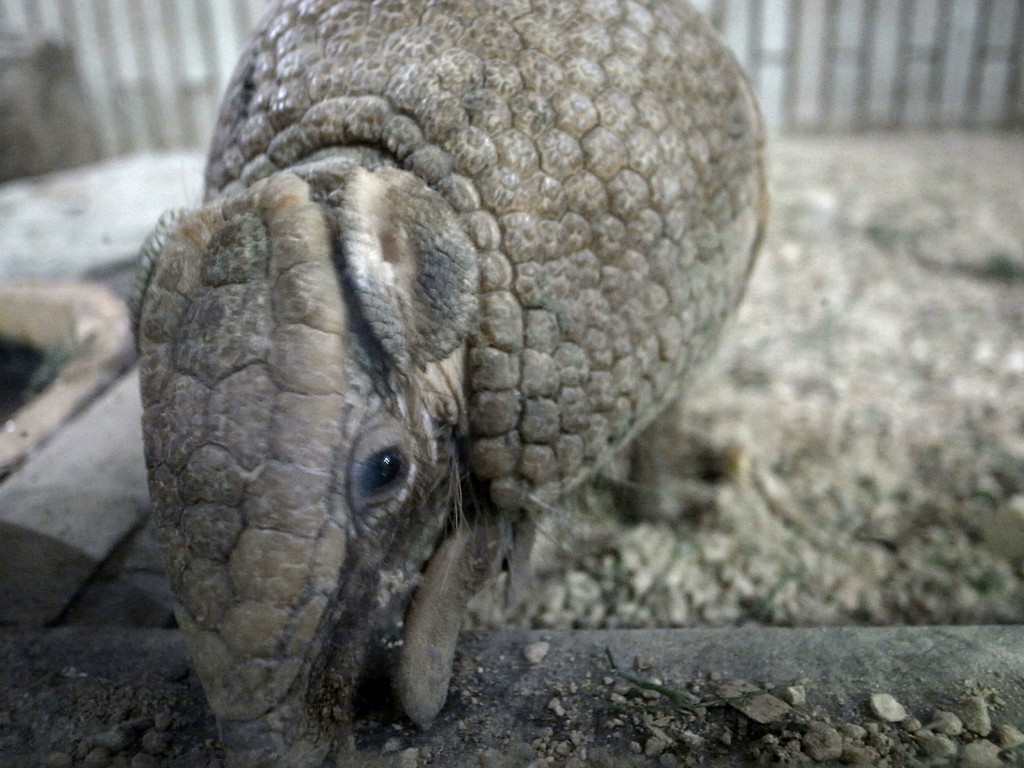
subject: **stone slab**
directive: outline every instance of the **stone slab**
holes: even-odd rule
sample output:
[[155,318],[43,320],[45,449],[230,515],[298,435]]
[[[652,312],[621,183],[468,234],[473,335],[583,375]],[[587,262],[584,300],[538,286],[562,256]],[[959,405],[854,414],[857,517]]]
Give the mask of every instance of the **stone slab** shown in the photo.
[[[822,728],[858,735],[864,747],[903,726],[880,723],[868,709],[872,693],[890,693],[928,733],[932,712],[976,691],[989,702],[993,727],[1024,725],[1024,630],[1015,627],[829,628],[772,628],[752,627],[717,629],[463,632],[449,703],[431,728],[420,731],[390,710],[385,689],[363,714],[356,737],[360,752],[351,765],[525,766],[542,756],[546,765],[681,765],[698,757],[704,765],[750,765],[762,749]],[[0,764],[9,767],[36,766],[56,753],[81,759],[100,744],[129,763],[147,742],[160,748],[146,765],[213,768],[222,764],[214,724],[186,660],[178,631],[171,630],[64,629],[0,633],[0,664],[6,682],[0,689]],[[713,698],[720,683],[737,678],[795,703],[762,724],[727,703],[711,703],[694,714],[635,681],[648,682],[670,693]],[[960,749],[981,739],[970,734],[953,740]],[[1021,755],[1008,751],[1001,765],[1019,765]],[[890,765],[918,765],[906,756]],[[796,687],[805,692],[805,701],[792,696]],[[932,760],[931,765],[952,765],[956,762]]]

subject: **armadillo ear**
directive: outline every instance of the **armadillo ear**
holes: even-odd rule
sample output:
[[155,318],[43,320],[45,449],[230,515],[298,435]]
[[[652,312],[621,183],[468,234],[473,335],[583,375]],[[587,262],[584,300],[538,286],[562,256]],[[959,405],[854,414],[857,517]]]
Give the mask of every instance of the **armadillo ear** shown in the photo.
[[395,367],[402,372],[445,358],[465,341],[477,313],[477,266],[475,249],[447,202],[411,173],[386,167],[372,172],[357,167],[345,187],[344,203],[336,213],[343,284],[353,293],[366,326]]

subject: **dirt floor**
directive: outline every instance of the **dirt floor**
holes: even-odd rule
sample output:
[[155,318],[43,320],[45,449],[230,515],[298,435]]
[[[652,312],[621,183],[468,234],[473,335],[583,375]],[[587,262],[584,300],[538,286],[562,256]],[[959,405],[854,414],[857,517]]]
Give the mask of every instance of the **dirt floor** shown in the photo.
[[[772,146],[773,212],[769,236],[745,303],[718,357],[692,388],[684,417],[688,438],[670,458],[676,479],[653,490],[660,515],[628,521],[616,511],[624,487],[610,480],[540,521],[533,582],[516,606],[506,607],[504,584],[494,584],[473,603],[472,628],[531,628],[542,634],[467,635],[448,709],[433,737],[392,719],[369,720],[358,737],[377,763],[400,766],[736,765],[750,763],[1001,766],[1023,762],[1024,654],[1019,627],[940,634],[899,635],[899,647],[880,644],[882,635],[760,628],[777,627],[1022,624],[1024,618],[1024,136],[931,135],[906,137],[788,138]],[[212,728],[173,631],[140,629],[111,641],[107,631],[68,627],[67,634],[9,640],[0,709],[0,766],[215,766],[220,764]],[[128,615],[122,571],[112,562],[65,617],[86,625]],[[693,648],[659,651],[630,636],[565,635],[559,629],[732,627],[722,635],[692,635]],[[142,573],[155,556],[145,535],[117,557]],[[131,612],[137,625],[164,626],[168,607],[157,599],[150,618]],[[439,745],[472,737],[475,751],[457,761]],[[151,670],[111,669],[119,648],[136,665],[161,658]],[[575,666],[544,668],[546,637],[552,658],[574,659]],[[844,677],[830,672],[830,654],[845,656]],[[896,694],[898,702],[871,698],[871,691]],[[528,686],[514,676],[536,670]],[[900,667],[901,653],[919,661]]]

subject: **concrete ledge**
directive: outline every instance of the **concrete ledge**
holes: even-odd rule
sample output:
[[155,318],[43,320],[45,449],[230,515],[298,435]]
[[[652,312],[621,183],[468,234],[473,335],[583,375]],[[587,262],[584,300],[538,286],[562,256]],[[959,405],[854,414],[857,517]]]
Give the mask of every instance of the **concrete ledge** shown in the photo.
[[125,537],[144,523],[149,507],[142,442],[138,380],[136,373],[126,376],[70,421],[0,486],[0,539],[3,543],[3,555],[0,559],[0,625],[42,626],[57,619],[91,575]]
[[[361,765],[525,766],[542,757],[536,765],[685,765],[689,759],[712,765],[746,765],[800,742],[803,735],[838,729],[847,746],[897,765],[1020,765],[1020,749],[1004,750],[996,763],[972,761],[971,756],[1024,724],[1024,629],[1017,627],[839,628],[797,629],[750,627],[722,629],[464,632],[451,695],[436,724],[421,732],[390,711],[384,695],[364,712],[356,733]],[[135,754],[145,753],[139,764],[185,768],[220,765],[215,728],[175,630],[65,629],[0,633],[0,669],[5,670],[0,695],[0,764],[8,767],[58,765],[65,755],[81,762],[97,748],[135,765]],[[957,751],[943,761],[919,749],[940,727],[929,722],[936,709],[956,710],[960,699],[985,701],[992,731],[985,737],[967,730],[946,739]],[[734,678],[775,693],[776,704],[759,709],[754,696],[721,703],[720,694]],[[909,719],[901,725],[882,721],[869,707],[872,693],[889,693],[906,708]],[[693,708],[671,699],[688,691],[711,704]],[[670,695],[660,694],[647,685],[657,680]],[[609,655],[619,664],[618,672],[609,669]]]

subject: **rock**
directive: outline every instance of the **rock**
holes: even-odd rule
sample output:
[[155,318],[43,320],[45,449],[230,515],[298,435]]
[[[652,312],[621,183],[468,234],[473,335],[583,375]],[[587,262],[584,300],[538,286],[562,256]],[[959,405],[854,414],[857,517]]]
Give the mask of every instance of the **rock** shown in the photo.
[[907,733],[916,733],[922,729],[923,725],[916,717],[909,717],[900,723],[900,727]]
[[818,762],[824,762],[837,759],[843,754],[843,741],[841,736],[835,728],[819,723],[813,723],[809,731],[802,736],[801,741],[803,752],[812,759]]
[[142,523],[150,505],[143,458],[138,383],[134,375],[125,377],[86,411],[70,422],[0,486],[0,536],[4,541],[5,556],[0,559],[0,624],[42,626],[58,616],[117,544]]
[[733,681],[720,686],[718,693],[720,698],[728,700],[729,705],[756,722],[764,724],[779,720],[791,711],[791,707],[786,702],[771,694],[767,693],[745,681]]
[[60,751],[49,754],[46,758],[43,764],[45,768],[70,768],[73,764],[73,759],[71,755],[66,752]]
[[86,768],[106,768],[110,763],[110,752],[104,747],[98,746],[90,750],[86,755],[82,764]]
[[891,694],[885,693],[876,693],[871,695],[870,700],[870,706],[872,714],[881,721],[886,722],[899,722],[907,718],[907,714],[906,709]]
[[957,736],[963,732],[963,724],[959,717],[952,713],[944,710],[936,710],[931,721],[927,727],[931,730],[949,736]]
[[926,754],[931,757],[946,760],[951,759],[957,754],[957,746],[948,736],[928,731],[922,731],[914,735],[915,740]]
[[547,708],[559,717],[565,717],[565,710],[560,701],[556,696],[547,703]]
[[1024,742],[1024,734],[1020,730],[1013,726],[1008,724],[1001,724],[993,729],[992,736],[993,741],[1002,749],[1011,749],[1021,746]]
[[168,749],[170,742],[170,734],[165,731],[149,730],[142,738],[141,745],[144,752],[156,756],[164,754]]
[[992,727],[987,703],[984,696],[976,695],[959,700],[950,708],[959,718],[967,730],[979,736],[987,736],[991,731]]
[[104,747],[112,753],[119,753],[126,747],[128,739],[125,733],[120,729],[110,729],[96,735],[93,739],[95,746]]
[[857,741],[863,740],[867,735],[867,730],[863,727],[855,723],[843,723],[836,727],[840,734],[846,739]]
[[794,686],[787,686],[776,692],[779,698],[794,707],[801,706],[806,703],[806,691],[804,685],[796,685]]
[[860,744],[846,743],[843,747],[842,753],[840,758],[843,763],[857,765],[865,765],[874,764],[880,757],[878,751],[874,748],[870,746]]
[[653,736],[648,738],[644,745],[644,755],[649,758],[659,757],[669,745],[661,737]]
[[960,764],[965,768],[1001,768],[1003,763],[999,756],[1000,749],[997,745],[986,739],[980,739],[965,746],[962,752]]
[[654,659],[649,653],[637,653],[634,659],[634,669],[637,671],[644,671],[654,667]]
[[161,732],[169,730],[169,729],[173,723],[173,713],[168,710],[161,710],[154,715],[154,723],[153,727],[155,731]]
[[524,650],[524,656],[528,662],[535,665],[541,663],[547,654],[550,648],[550,643],[543,641],[540,641],[529,644]]

